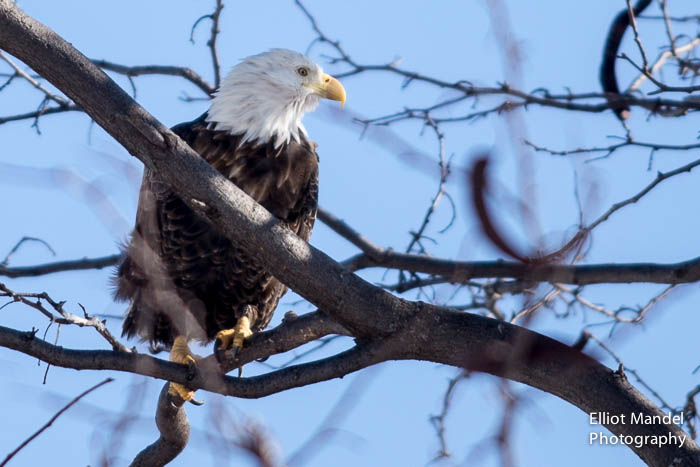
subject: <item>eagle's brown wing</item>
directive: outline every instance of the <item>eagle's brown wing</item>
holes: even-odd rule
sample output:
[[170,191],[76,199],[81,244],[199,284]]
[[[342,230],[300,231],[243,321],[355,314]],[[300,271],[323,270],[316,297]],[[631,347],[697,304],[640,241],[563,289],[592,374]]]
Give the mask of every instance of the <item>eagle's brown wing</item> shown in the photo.
[[[258,331],[268,325],[278,301],[287,289],[267,272],[253,257],[221,235],[197,215],[167,186],[146,169],[141,188],[135,228],[118,271],[116,298],[131,301],[123,327],[124,334],[131,336],[136,334],[152,342],[171,345],[175,336],[180,335],[207,341],[213,339],[218,331],[233,327],[245,305],[252,305],[258,314],[251,317],[251,328]],[[241,143],[241,136],[210,129],[205,120],[206,114],[197,120],[176,126],[172,129],[208,162],[282,221],[301,238],[308,241],[316,216],[318,188],[318,158],[315,151],[315,144],[306,139],[281,145]]]

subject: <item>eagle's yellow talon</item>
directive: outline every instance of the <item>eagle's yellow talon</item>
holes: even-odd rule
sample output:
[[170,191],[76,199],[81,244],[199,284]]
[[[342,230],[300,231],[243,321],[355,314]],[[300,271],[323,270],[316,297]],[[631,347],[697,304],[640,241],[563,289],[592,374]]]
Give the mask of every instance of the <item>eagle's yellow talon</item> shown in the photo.
[[[183,336],[178,336],[175,339],[170,352],[169,359],[172,362],[188,365],[193,377],[196,367],[196,356],[192,354],[187,344],[187,339]],[[171,382],[169,386],[168,392],[172,395],[180,397],[184,401],[193,403],[197,405],[202,405],[194,399],[195,392],[180,384]]]
[[187,402],[194,401],[195,392],[189,389],[182,385],[176,383],[170,382],[168,391],[170,395],[176,396]]
[[236,352],[242,349],[244,341],[253,335],[253,334],[250,328],[250,322],[248,317],[244,316],[237,321],[236,326],[232,329],[223,330],[217,333],[216,340],[219,350],[225,350],[233,348]]

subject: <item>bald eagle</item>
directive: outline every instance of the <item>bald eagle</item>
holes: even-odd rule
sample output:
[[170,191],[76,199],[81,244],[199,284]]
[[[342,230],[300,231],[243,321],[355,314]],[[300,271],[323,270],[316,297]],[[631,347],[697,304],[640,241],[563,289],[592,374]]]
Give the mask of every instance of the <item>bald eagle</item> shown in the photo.
[[[267,326],[279,301],[287,289],[246,251],[219,233],[206,221],[196,215],[171,187],[159,180],[156,174],[146,168],[140,191],[135,226],[117,272],[115,298],[129,302],[123,326],[123,335],[134,336],[171,349],[170,360],[191,365],[195,362],[187,343],[194,338],[205,343],[215,340],[215,354],[230,349],[239,350],[246,338]],[[318,186],[318,158],[315,144],[309,139],[301,121],[304,114],[315,109],[321,97],[345,103],[345,89],[336,79],[324,73],[321,67],[305,56],[289,50],[275,49],[246,58],[233,68],[213,97],[209,110],[194,121],[177,125],[171,129],[205,160],[279,219],[299,237],[308,241],[316,217]],[[193,393],[182,386],[171,384],[171,391],[186,400],[193,400]]]

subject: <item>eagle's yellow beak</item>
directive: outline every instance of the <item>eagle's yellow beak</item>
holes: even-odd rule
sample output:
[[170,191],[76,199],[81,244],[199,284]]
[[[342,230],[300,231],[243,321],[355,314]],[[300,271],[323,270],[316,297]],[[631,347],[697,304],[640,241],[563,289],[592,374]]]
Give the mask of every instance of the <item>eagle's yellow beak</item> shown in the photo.
[[346,100],[346,93],[343,86],[336,78],[324,73],[322,76],[321,83],[316,86],[309,86],[318,92],[321,97],[332,100],[339,101],[341,109],[344,105]]

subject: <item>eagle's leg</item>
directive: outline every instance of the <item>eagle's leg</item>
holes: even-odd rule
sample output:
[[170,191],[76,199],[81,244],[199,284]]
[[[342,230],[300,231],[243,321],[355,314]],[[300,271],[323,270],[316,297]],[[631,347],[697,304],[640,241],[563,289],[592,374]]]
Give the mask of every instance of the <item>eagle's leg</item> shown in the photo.
[[[189,374],[194,375],[196,364],[196,356],[192,354],[188,346],[186,336],[176,336],[169,355],[169,361],[187,365],[189,370]],[[181,398],[182,400],[190,402],[196,405],[202,405],[203,403],[194,399],[195,392],[180,384],[170,382],[168,391],[171,395],[175,395]]]
[[234,328],[219,331],[216,336],[215,347],[215,354],[220,361],[220,353],[229,349],[233,349],[233,359],[242,348],[244,341],[253,335],[250,325],[250,319],[249,314],[255,311],[251,305],[246,305],[244,314],[238,319]]

